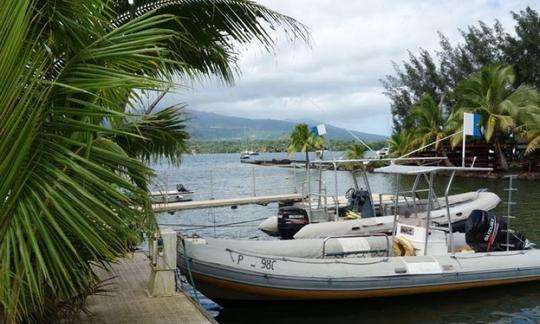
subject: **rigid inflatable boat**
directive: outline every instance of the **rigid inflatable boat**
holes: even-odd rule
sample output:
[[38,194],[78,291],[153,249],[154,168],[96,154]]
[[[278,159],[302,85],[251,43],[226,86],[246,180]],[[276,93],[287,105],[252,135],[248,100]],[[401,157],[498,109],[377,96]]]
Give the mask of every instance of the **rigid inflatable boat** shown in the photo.
[[[245,301],[312,300],[366,298],[438,292],[540,280],[540,252],[521,234],[511,230],[507,221],[489,211],[473,210],[467,218],[462,229],[458,233],[452,226],[447,208],[447,226],[440,226],[431,219],[431,207],[429,203],[425,219],[413,218],[399,218],[395,213],[392,234],[362,235],[336,235],[321,239],[258,241],[218,239],[179,236],[177,265],[191,281],[195,288],[217,303],[224,304]],[[450,184],[455,172],[464,168],[414,168],[388,167],[384,172],[401,174],[414,174],[419,171],[429,173],[430,193],[432,197],[433,173],[451,171]]]
[[[314,239],[279,241],[258,241],[192,238],[180,237],[178,264],[184,274],[190,273],[197,290],[218,303],[225,304],[240,301],[279,300],[345,299],[390,296],[443,291],[506,284],[540,279],[540,251],[532,248],[522,235],[512,236],[510,249],[506,250],[503,243],[505,235],[499,219],[499,231],[494,231],[490,223],[497,216],[485,217],[480,225],[467,227],[468,233],[453,233],[452,240],[448,231],[431,229],[426,246],[426,227],[399,223],[395,239],[385,235],[363,237],[357,236],[335,236],[322,239]],[[494,243],[488,248],[484,236],[495,236]]]
[[[290,206],[280,206],[277,215],[269,217],[259,225],[258,229],[269,235],[288,239],[313,238],[334,235],[362,233],[363,234],[388,232],[392,229],[393,217],[397,208],[399,217],[413,217],[422,219],[426,217],[428,203],[431,207],[431,216],[438,223],[442,225],[447,223],[446,217],[447,205],[450,210],[450,220],[458,227],[466,218],[473,209],[492,210],[500,203],[500,198],[495,194],[482,189],[472,192],[449,195],[450,186],[443,197],[438,197],[433,193],[432,197],[419,198],[429,189],[420,188],[420,182],[429,180],[429,168],[421,166],[418,170],[423,170],[427,172],[417,172],[411,189],[402,193],[395,199],[395,194],[379,193],[372,193],[370,187],[366,170],[357,170],[353,175],[354,187],[348,189],[345,196],[323,196],[328,191],[324,187],[321,192],[313,193],[307,192],[303,201]],[[357,178],[361,174],[366,190],[359,187]],[[407,165],[394,165],[408,169]]]

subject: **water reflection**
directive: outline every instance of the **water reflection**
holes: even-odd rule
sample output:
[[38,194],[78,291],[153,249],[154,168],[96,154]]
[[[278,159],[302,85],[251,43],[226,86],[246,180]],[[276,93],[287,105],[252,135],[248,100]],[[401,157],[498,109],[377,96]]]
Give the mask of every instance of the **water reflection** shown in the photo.
[[391,298],[333,302],[321,302],[285,303],[243,306],[239,308],[224,308],[216,318],[221,323],[253,323],[255,318],[257,323],[343,323],[485,323],[540,323],[540,283],[533,284],[518,284],[510,286],[479,289],[467,291],[415,296],[406,296]]

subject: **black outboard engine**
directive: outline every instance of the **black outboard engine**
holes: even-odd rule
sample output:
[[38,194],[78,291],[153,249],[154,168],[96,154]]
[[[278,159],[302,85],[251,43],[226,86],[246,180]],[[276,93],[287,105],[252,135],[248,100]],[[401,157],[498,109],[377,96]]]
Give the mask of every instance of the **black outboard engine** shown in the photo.
[[[507,224],[505,220],[491,212],[480,210],[473,210],[469,216],[465,224],[465,234],[466,242],[475,252],[503,251],[506,250],[507,238]],[[526,239],[524,234],[513,232],[511,232],[509,238],[510,250],[524,250]]]
[[355,190],[352,188],[350,188],[346,195],[348,199],[349,207],[352,211],[356,211],[361,213],[362,218],[374,217],[373,208],[371,200],[371,196],[368,191],[360,189],[361,190]]
[[278,213],[278,231],[282,239],[292,239],[295,234],[304,226],[309,223],[308,213],[305,209],[294,206],[287,206],[283,207],[280,207]]

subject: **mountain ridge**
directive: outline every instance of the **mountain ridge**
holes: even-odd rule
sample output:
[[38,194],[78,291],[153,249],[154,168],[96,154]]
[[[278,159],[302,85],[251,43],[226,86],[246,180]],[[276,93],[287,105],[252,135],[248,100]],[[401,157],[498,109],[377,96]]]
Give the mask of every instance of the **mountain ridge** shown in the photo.
[[[250,140],[265,140],[287,138],[296,124],[303,121],[291,121],[272,119],[254,119],[243,117],[228,116],[210,112],[205,112],[190,109],[186,111],[187,117],[191,119],[187,122],[189,132],[192,140],[205,141],[228,140],[244,140],[247,135]],[[328,138],[336,140],[353,140],[353,138],[346,129],[329,124],[325,124]],[[355,131],[350,131],[364,141],[376,141],[387,140],[386,136]],[[313,126],[321,123],[306,118],[308,125]]]

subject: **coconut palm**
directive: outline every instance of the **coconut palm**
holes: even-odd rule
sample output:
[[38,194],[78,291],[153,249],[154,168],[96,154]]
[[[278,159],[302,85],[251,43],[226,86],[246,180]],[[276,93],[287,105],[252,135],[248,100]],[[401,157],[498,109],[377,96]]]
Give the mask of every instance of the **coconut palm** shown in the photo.
[[302,123],[296,125],[292,132],[290,136],[288,145],[287,150],[289,155],[291,155],[295,152],[305,152],[306,158],[306,169],[309,164],[309,152],[323,149],[324,145],[324,137],[320,136],[315,136],[311,131],[307,124]]
[[355,142],[354,142],[350,144],[348,149],[345,153],[345,158],[350,159],[359,159],[363,158],[364,152],[366,151],[366,147],[365,146]]
[[388,140],[388,144],[390,155],[397,157],[404,155],[411,150],[411,133],[404,127],[400,132],[394,132]]
[[454,119],[460,120],[465,112],[475,113],[481,115],[480,126],[484,128],[483,135],[485,142],[493,145],[496,153],[498,164],[502,170],[508,170],[509,166],[501,145],[508,137],[509,131],[517,126],[518,114],[523,114],[524,112],[538,109],[539,93],[534,87],[523,85],[513,89],[515,74],[512,66],[506,65],[494,65],[484,67],[469,79],[462,82],[456,90],[458,100],[457,107],[454,111]]
[[[158,156],[177,157],[185,140],[182,113],[171,108],[148,116],[133,108],[141,93],[167,90],[175,79],[214,74],[227,81],[235,58],[232,43],[256,40],[268,47],[273,46],[267,26],[295,25],[294,20],[247,1],[157,1],[150,11],[138,8],[127,19],[117,1],[97,0],[80,1],[7,0],[0,2],[0,168],[0,322],[41,321],[56,311],[56,307],[92,288],[96,281],[91,265],[106,267],[108,262],[128,253],[129,246],[139,241],[141,232],[153,232],[155,220],[148,198],[148,181],[153,172],[138,159]],[[200,4],[198,13],[189,17],[201,30],[184,28],[178,6],[187,5],[195,11]],[[198,48],[198,39],[205,45]],[[207,31],[208,26],[219,31]]]
[[418,148],[429,144],[435,142],[434,146],[436,151],[440,148],[441,144],[439,141],[446,135],[445,128],[447,121],[441,109],[430,95],[423,95],[419,101],[412,106],[410,114],[406,117],[405,122],[406,127],[411,133],[411,146]]
[[518,130],[519,138],[524,140],[528,142],[525,154],[529,154],[535,151],[540,143],[540,108],[536,111],[530,111],[526,113],[522,113],[518,115],[518,121],[520,125],[517,130]]
[[[354,142],[349,145],[349,146],[347,150],[345,151],[344,156],[347,159],[353,160],[356,159],[362,159],[366,150],[366,147],[358,143]],[[350,170],[354,170],[359,168],[363,168],[363,164],[359,163],[353,163],[345,165],[345,169]]]

